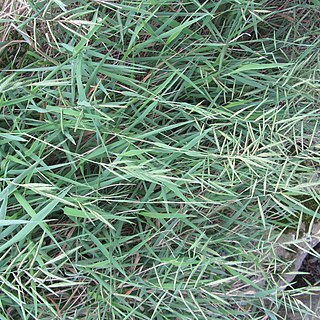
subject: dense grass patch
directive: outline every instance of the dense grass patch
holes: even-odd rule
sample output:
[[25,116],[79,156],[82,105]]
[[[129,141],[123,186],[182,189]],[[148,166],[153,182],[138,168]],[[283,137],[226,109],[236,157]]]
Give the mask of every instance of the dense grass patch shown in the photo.
[[302,314],[310,312],[296,301],[292,291],[285,290],[280,278],[293,261],[284,261],[274,254],[276,239],[286,230],[297,230],[296,244],[307,238],[298,231],[304,222],[310,226],[317,222],[320,197],[317,191],[319,159],[319,1],[253,1],[249,0],[191,1],[145,0],[123,1],[92,0],[70,1],[2,0],[0,58],[0,255],[0,319],[275,319],[282,306]]

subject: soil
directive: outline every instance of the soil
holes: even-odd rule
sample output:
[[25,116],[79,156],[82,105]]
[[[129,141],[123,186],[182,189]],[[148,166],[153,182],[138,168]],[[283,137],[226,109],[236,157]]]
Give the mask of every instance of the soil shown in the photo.
[[[314,253],[309,253],[304,260],[298,272],[303,272],[307,274],[300,274],[296,276],[293,282],[292,287],[295,288],[300,288],[312,285],[313,286],[320,285],[320,242],[318,245],[314,247]],[[316,253],[318,253],[318,256],[316,256]]]

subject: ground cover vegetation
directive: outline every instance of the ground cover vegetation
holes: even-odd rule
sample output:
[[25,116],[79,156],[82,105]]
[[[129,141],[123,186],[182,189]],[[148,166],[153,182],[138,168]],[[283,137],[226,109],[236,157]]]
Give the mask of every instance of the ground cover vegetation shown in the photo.
[[297,233],[290,246],[298,245],[307,237],[300,232],[303,224],[311,228],[319,217],[318,169],[319,165],[319,17],[320,1],[184,0],[79,0],[1,0],[0,24],[0,319],[248,319],[279,319],[280,308],[302,315],[313,313],[295,298],[300,291],[316,294],[317,284],[285,290],[283,275],[293,262],[278,257],[276,253],[277,238],[290,229]]

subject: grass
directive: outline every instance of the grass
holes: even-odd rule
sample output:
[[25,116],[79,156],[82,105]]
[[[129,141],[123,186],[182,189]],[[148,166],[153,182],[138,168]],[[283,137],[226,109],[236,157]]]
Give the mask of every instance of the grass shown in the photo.
[[303,315],[312,313],[294,295],[302,291],[317,292],[318,287],[286,290],[280,280],[293,261],[285,261],[275,254],[277,238],[289,230],[295,230],[297,238],[293,241],[297,246],[309,236],[298,234],[304,220],[310,225],[317,223],[320,199],[316,175],[319,165],[319,1],[274,1],[230,0],[210,1],[130,0],[118,1],[2,0],[0,23],[0,185],[0,319],[182,319],[281,319],[281,308]]

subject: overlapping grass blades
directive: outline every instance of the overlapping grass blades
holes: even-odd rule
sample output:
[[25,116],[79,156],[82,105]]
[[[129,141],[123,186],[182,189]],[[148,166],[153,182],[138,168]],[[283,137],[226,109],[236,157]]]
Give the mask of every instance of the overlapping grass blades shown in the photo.
[[1,319],[267,319],[275,319],[282,305],[301,313],[310,312],[279,286],[279,272],[292,261],[282,261],[275,256],[271,263],[265,256],[272,254],[277,237],[287,229],[298,229],[306,217],[314,223],[318,217],[319,196],[317,190],[319,97],[319,1],[292,1],[288,2],[231,0],[209,1],[144,1],[46,1],[3,1],[0,31],[4,36],[1,41],[0,116],[0,226],[0,297]]

